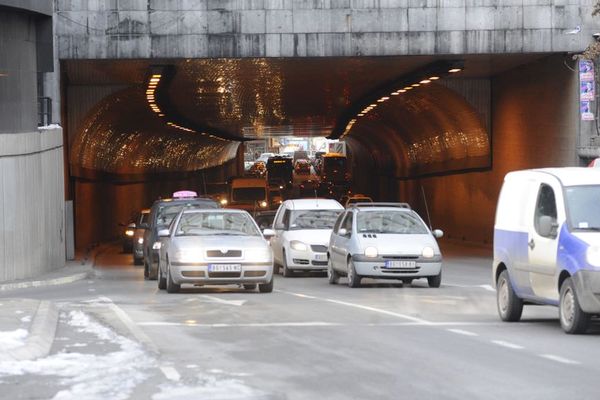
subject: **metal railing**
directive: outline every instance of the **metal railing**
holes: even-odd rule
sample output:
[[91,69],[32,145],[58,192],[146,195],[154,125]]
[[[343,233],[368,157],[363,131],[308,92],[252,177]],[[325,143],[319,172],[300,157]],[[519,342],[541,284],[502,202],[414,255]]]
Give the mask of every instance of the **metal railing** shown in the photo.
[[45,126],[51,124],[52,120],[52,99],[49,97],[38,97],[38,126]]

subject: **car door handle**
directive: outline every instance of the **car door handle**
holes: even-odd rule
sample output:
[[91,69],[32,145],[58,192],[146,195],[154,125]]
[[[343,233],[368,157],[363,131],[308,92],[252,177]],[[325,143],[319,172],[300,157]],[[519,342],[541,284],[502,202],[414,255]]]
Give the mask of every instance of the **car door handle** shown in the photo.
[[528,245],[531,250],[533,250],[535,247],[535,243],[533,239],[533,238],[529,241]]

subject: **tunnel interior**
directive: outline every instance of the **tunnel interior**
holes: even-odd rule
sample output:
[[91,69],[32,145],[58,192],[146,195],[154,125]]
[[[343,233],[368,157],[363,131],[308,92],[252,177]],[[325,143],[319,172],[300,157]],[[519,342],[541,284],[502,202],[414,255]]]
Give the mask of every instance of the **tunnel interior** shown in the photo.
[[[69,175],[68,196],[75,203],[76,245],[82,247],[117,236],[120,229],[117,223],[126,221],[134,211],[150,206],[153,200],[182,187],[193,188],[202,193],[210,185],[240,173],[244,141],[282,136],[339,138],[347,143],[354,190],[367,193],[380,200],[409,201],[422,211],[428,197],[434,204],[438,201],[437,189],[452,176],[463,181],[478,173],[488,173],[494,169],[495,99],[512,80],[497,85],[505,76],[526,75],[530,69],[559,69],[560,56],[520,55],[455,57],[352,57],[330,58],[216,59],[128,60],[62,60],[66,148]],[[570,75],[561,70],[564,76],[556,82],[568,90]],[[444,225],[453,220],[439,215],[433,210],[432,214]],[[453,204],[460,208],[470,207],[469,195],[463,194],[464,204]],[[475,193],[479,181],[474,180],[465,191]],[[461,237],[459,230],[443,226],[456,237]],[[495,182],[488,196],[492,197],[500,182]],[[543,88],[545,83],[537,79],[536,87]],[[447,188],[446,196],[451,196],[455,189]],[[523,111],[507,110],[516,115]]]

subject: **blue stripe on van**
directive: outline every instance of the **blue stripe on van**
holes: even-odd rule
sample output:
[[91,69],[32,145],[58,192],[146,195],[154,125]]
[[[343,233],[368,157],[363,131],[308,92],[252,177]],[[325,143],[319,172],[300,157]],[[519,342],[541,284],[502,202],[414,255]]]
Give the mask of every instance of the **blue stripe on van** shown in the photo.
[[586,255],[588,246],[588,244],[571,233],[564,223],[560,233],[557,260],[559,271],[566,270],[572,275],[580,269],[586,269],[590,268],[588,264]]

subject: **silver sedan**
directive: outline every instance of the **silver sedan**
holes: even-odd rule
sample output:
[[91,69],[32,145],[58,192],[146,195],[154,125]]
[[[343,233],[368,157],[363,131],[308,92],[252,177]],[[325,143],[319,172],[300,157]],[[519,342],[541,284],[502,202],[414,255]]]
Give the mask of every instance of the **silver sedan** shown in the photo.
[[178,292],[182,284],[205,285],[213,285],[242,284],[246,290],[254,290],[258,286],[259,292],[273,292],[273,259],[271,250],[255,222],[246,211],[228,209],[184,209],[173,221],[170,228],[159,231],[160,243],[158,277],[158,287],[172,293]]

